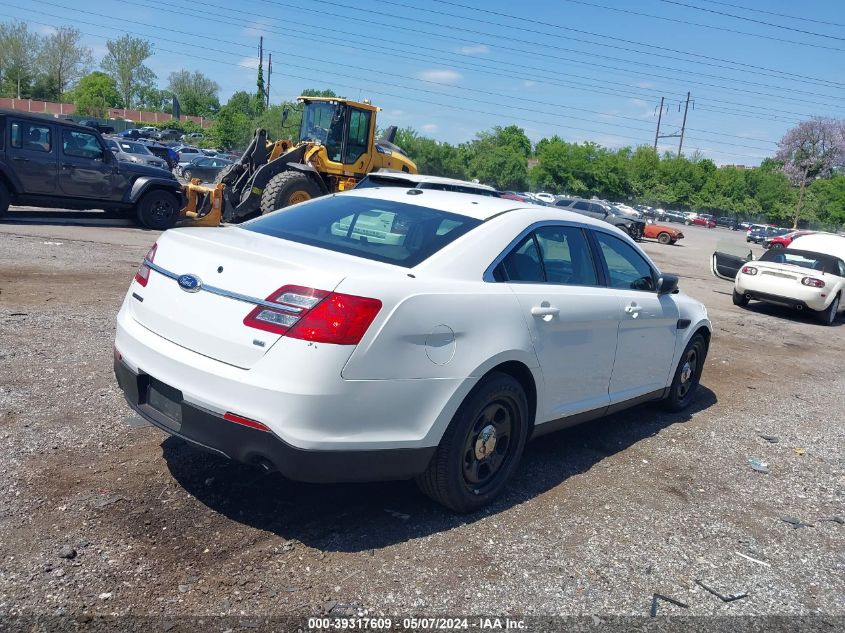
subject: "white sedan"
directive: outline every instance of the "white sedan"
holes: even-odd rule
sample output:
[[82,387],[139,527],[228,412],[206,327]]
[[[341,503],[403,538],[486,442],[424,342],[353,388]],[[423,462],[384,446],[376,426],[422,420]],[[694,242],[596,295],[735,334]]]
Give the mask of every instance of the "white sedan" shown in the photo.
[[115,371],[130,407],[159,428],[228,457],[277,471],[294,480],[322,482],[415,478],[424,492],[455,511],[473,511],[496,497],[514,471],[528,439],[654,399],[674,410],[685,408],[696,394],[712,330],[704,305],[678,292],[676,277],[662,273],[628,236],[606,223],[561,210],[483,196],[430,190],[387,187],[351,191],[299,204],[234,227],[173,229],[163,233],[140,266],[116,320]]
[[787,248],[766,251],[759,260],[749,261],[738,270],[734,282],[733,301],[735,305],[746,306],[751,299],[789,307],[800,311],[806,309],[814,311],[821,322],[827,325],[833,324],[845,305],[842,300],[845,289],[845,238],[824,234],[813,234],[799,237],[793,240]]

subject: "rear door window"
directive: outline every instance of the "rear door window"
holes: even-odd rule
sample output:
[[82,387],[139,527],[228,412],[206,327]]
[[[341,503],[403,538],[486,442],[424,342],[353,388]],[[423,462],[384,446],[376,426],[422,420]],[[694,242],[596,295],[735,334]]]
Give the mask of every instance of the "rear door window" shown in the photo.
[[407,267],[415,266],[480,224],[481,220],[409,204],[352,196],[329,196],[278,211],[244,224],[240,228],[278,238],[386,263]]
[[17,121],[13,121],[10,127],[10,143],[11,147],[30,151],[49,152],[52,150],[52,132],[49,126],[29,122]]

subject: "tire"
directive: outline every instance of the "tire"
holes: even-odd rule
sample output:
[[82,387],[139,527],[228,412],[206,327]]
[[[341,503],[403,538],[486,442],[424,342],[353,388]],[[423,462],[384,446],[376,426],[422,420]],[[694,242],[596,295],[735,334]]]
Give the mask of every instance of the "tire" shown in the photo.
[[834,324],[838,315],[838,311],[840,299],[840,295],[837,295],[826,309],[816,312],[817,317],[822,324],[829,326]]
[[784,245],[781,243],[773,243],[775,242],[771,243],[769,248],[775,250],[784,248]]
[[0,219],[7,213],[11,198],[7,187],[6,187],[5,183],[0,180]]
[[693,399],[698,388],[703,367],[707,353],[707,345],[703,335],[697,332],[692,338],[684,350],[675,372],[668,396],[661,403],[667,411],[678,412],[689,406]]
[[183,174],[183,178],[189,182],[190,182],[192,178],[192,174],[190,170],[184,170],[182,176]]
[[[522,455],[528,435],[528,405],[524,390],[513,377],[502,373],[492,373],[483,379],[464,400],[448,427],[427,470],[416,478],[420,490],[435,501],[458,513],[472,512],[486,505],[501,493],[514,471]],[[481,435],[492,433],[485,442]]]
[[747,306],[749,299],[743,294],[738,293],[734,288],[732,295],[732,300],[734,305],[738,306],[743,307]]
[[136,205],[137,221],[142,226],[154,230],[165,230],[173,227],[179,218],[180,209],[177,197],[168,191],[160,190],[154,190],[145,194]]
[[667,244],[672,243],[672,240],[670,234],[666,232],[662,232],[657,236],[657,241],[662,244]]
[[282,208],[321,196],[323,193],[317,183],[304,173],[295,170],[281,172],[272,177],[266,186],[261,196],[260,209],[263,215]]

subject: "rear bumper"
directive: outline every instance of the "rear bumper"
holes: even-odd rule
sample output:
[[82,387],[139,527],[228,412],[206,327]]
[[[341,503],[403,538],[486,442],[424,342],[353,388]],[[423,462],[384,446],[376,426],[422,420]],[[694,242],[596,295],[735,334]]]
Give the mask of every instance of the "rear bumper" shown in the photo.
[[819,292],[808,289],[793,296],[786,296],[766,289],[750,288],[744,288],[739,283],[735,287],[736,291],[747,296],[751,299],[777,305],[800,309],[807,309],[815,311],[820,311],[826,308],[826,299],[821,297]]
[[391,480],[407,479],[423,472],[427,467],[437,447],[370,450],[326,451],[299,449],[288,444],[271,432],[248,427],[227,420],[222,416],[180,399],[178,419],[168,417],[151,406],[146,400],[146,386],[151,377],[142,373],[136,373],[121,360],[116,359],[114,366],[115,375],[130,407],[145,419],[163,431],[233,460],[249,464],[265,466],[292,480],[315,483]]

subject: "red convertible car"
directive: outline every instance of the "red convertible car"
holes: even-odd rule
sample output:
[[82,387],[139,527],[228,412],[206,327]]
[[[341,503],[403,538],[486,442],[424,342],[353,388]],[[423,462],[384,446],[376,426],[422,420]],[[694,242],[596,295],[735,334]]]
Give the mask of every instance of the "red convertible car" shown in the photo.
[[685,223],[688,225],[694,225],[705,226],[708,228],[715,228],[716,224],[715,220],[712,216],[703,214],[690,218],[688,218]]
[[674,244],[679,240],[684,238],[683,233],[679,230],[668,226],[656,224],[646,224],[643,235],[644,238],[655,239],[662,244]]

